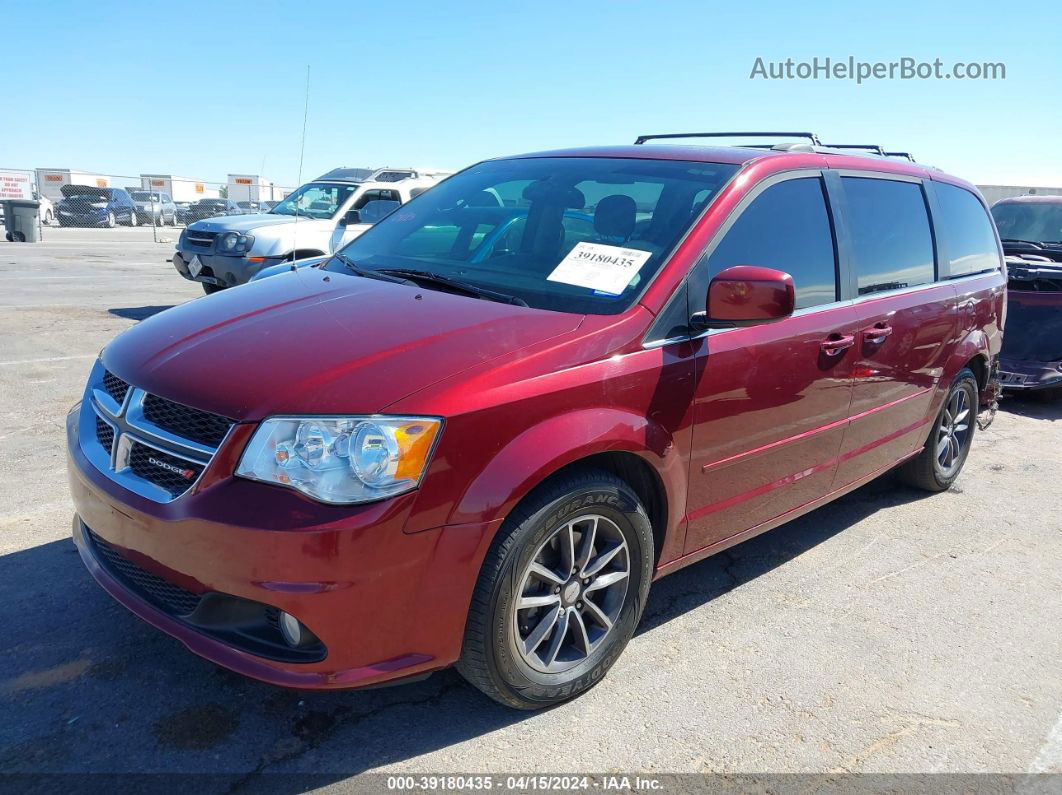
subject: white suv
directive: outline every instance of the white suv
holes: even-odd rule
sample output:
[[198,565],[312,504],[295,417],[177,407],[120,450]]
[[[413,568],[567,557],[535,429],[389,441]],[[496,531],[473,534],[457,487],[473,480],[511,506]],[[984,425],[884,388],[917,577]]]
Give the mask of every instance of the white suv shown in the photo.
[[184,278],[200,282],[208,293],[247,282],[260,271],[284,262],[330,254],[358,236],[387,213],[433,186],[449,174],[408,169],[385,168],[370,172],[360,169],[337,169],[299,188],[266,213],[218,217],[193,223],[181,235],[172,260],[175,268]]

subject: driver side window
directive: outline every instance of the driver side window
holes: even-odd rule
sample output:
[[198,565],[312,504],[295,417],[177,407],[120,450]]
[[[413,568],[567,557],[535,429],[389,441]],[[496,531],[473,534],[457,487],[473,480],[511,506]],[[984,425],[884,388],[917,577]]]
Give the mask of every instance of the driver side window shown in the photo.
[[768,187],[745,208],[709,256],[698,263],[690,279],[690,302],[699,302],[699,306],[690,306],[691,311],[703,311],[709,281],[721,271],[737,265],[756,265],[790,273],[794,281],[797,309],[831,303],[838,299],[837,257],[831,220],[828,212],[822,179],[818,177],[802,177],[787,180]]

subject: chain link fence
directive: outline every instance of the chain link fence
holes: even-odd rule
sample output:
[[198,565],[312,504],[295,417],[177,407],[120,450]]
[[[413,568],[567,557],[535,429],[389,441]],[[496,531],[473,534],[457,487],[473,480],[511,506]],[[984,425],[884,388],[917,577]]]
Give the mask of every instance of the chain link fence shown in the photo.
[[[225,182],[165,174],[122,175],[66,169],[0,167],[0,209],[4,199],[33,199],[39,201],[40,237],[47,242],[71,238],[66,229],[96,229],[101,240],[173,242],[175,231],[196,221],[215,217],[264,213],[294,190],[294,186],[280,186],[259,175],[230,174]],[[134,233],[115,231],[123,227],[141,230]]]

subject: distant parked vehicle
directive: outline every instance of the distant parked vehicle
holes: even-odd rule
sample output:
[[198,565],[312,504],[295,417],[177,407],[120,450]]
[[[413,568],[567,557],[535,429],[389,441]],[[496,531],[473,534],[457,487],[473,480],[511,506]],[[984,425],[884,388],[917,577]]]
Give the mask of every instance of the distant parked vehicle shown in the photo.
[[267,200],[260,202],[260,208],[262,212],[267,212],[277,205],[280,202],[276,201]]
[[175,201],[177,220],[179,224],[188,224],[188,210],[194,202],[186,201]]
[[[41,218],[41,223],[48,226],[55,222],[55,206],[48,197],[35,192],[32,199],[41,203],[39,211]],[[0,211],[0,217],[3,217],[3,213]]]
[[234,200],[219,198],[201,199],[190,205],[185,214],[185,223],[190,224],[200,220],[222,216],[246,214]]
[[[424,173],[411,169],[385,168],[372,172],[365,169],[337,169],[299,188],[266,213],[192,223],[181,236],[172,260],[174,267],[183,278],[201,282],[206,293],[245,283],[258,272],[280,263],[330,254],[355,238],[402,204],[428,190],[447,175],[438,172]],[[498,198],[484,194],[497,206]]]
[[260,203],[256,201],[238,201],[237,204],[244,214],[256,214],[264,211],[262,208]]
[[1062,395],[1062,345],[1058,342],[1062,333],[1062,196],[1023,196],[1000,200],[991,209],[1007,257],[1008,275],[1008,303],[1006,333],[1000,355],[1000,378],[1006,390],[1041,391],[1053,397]]
[[138,223],[136,203],[124,188],[104,188],[70,184],[62,186],[61,191],[64,199],[59,202],[56,212],[60,226],[103,226],[112,228],[121,223],[135,227]]
[[138,220],[142,223],[161,226],[167,223],[177,226],[177,208],[171,197],[167,194],[156,191],[134,190],[129,192],[136,204]]

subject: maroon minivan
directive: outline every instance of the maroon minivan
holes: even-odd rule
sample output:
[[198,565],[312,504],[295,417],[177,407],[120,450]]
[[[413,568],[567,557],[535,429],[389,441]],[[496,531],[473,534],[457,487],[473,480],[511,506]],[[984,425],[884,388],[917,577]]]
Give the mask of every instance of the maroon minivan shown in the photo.
[[77,511],[73,533],[84,563],[102,587],[133,612],[215,663],[280,686],[340,689],[414,679],[450,665],[504,705],[535,709],[575,696],[603,677],[639,623],[652,580],[814,509],[895,467],[914,486],[940,492],[955,480],[970,450],[977,411],[991,399],[1004,315],[1006,278],[1000,244],[986,206],[972,185],[916,164],[809,144],[710,147],[652,144],[539,153],[481,162],[438,184],[320,264],[189,302],[143,321],[107,345],[68,421],[70,480]]

